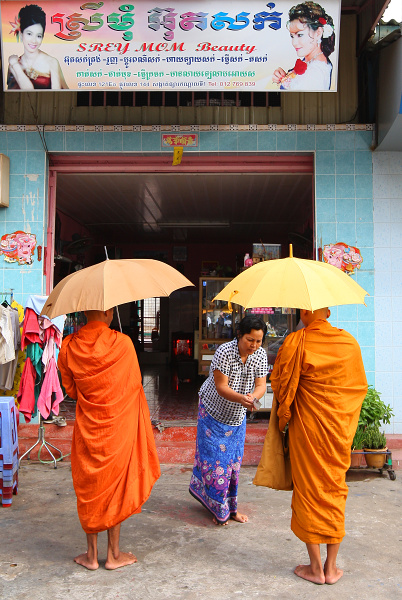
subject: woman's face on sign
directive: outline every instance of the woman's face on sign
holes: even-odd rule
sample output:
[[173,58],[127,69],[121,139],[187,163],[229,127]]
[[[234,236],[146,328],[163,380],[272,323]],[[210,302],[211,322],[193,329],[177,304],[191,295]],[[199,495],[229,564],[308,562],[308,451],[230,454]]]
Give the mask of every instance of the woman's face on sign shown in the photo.
[[41,45],[43,40],[43,30],[42,25],[38,24],[34,24],[24,29],[21,36],[25,51],[29,53],[33,53],[37,51]]
[[289,30],[293,47],[296,51],[298,57],[302,58],[311,54],[319,46],[318,42],[320,42],[322,37],[322,31],[320,27],[316,32],[306,24],[297,19],[290,22],[289,26]]

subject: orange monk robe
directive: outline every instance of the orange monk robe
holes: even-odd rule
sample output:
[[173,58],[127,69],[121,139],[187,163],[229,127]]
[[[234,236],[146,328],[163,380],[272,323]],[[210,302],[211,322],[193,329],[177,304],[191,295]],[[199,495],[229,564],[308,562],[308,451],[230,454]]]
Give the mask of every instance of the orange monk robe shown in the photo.
[[333,327],[325,320],[317,319],[307,327],[289,335],[279,351],[271,377],[271,386],[279,402],[278,414],[280,431],[289,423],[289,443],[293,482],[292,513],[291,529],[304,543],[340,543],[345,534],[344,524],[345,506],[348,490],[344,477],[350,465],[351,444],[357,427],[361,406],[367,390],[367,383],[359,345],[348,332]]
[[73,435],[71,457],[73,482],[77,498],[78,515],[85,533],[97,533],[117,525],[133,514],[141,511],[141,507],[149,497],[153,485],[160,475],[160,468],[155,445],[148,406],[142,385],[137,357],[130,337],[109,329],[105,323],[91,321],[76,333],[68,336],[63,341],[58,361],[64,387],[70,397],[77,399],[76,416]]

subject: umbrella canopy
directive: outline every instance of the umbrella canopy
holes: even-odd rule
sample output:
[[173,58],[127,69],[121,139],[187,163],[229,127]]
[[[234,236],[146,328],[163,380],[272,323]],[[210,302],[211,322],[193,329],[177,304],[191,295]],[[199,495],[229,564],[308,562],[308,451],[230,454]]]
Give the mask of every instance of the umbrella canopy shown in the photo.
[[163,262],[151,259],[122,259],[120,260],[107,260],[103,262],[83,269],[68,276],[58,283],[49,296],[41,313],[51,318],[73,312],[89,310],[99,310],[104,311],[117,305],[152,297],[169,296],[173,291],[193,284],[177,270]]
[[258,263],[239,274],[216,296],[213,300],[226,300],[240,305],[245,308],[260,307],[282,307],[306,309],[313,311],[319,308],[338,305],[353,304],[365,304],[364,299],[368,293],[349,276],[332,265],[312,260],[291,258],[270,260]]

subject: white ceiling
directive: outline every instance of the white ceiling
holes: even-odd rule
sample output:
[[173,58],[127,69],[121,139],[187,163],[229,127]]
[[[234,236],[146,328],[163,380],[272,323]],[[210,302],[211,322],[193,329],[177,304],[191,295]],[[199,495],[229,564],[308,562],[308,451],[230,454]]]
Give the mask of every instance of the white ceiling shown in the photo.
[[240,239],[251,242],[269,238],[271,243],[288,243],[290,232],[300,232],[313,209],[312,174],[238,173],[223,173],[59,173],[57,177],[57,209],[68,215],[89,229],[96,242],[106,244],[119,242],[150,243],[168,242],[204,243],[211,240],[224,243],[236,242]]

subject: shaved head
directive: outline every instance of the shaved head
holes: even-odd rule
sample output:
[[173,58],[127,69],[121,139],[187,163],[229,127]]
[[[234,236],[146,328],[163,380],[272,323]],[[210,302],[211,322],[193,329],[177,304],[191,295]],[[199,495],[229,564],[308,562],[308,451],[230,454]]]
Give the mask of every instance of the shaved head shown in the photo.
[[84,311],[87,319],[88,323],[93,321],[104,322],[109,326],[113,318],[114,308],[111,308],[105,311],[94,310]]
[[314,310],[316,311],[311,311],[304,309],[300,309],[300,317],[304,325],[307,326],[317,319],[322,319],[326,320],[331,315],[330,311],[328,307],[325,307]]

